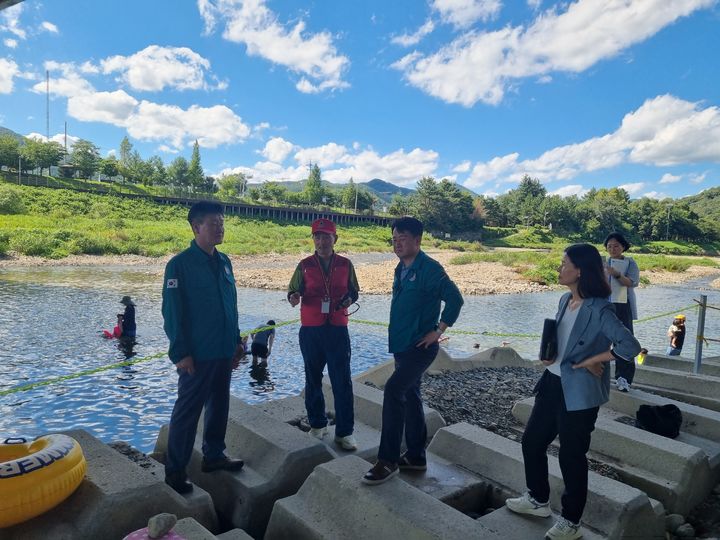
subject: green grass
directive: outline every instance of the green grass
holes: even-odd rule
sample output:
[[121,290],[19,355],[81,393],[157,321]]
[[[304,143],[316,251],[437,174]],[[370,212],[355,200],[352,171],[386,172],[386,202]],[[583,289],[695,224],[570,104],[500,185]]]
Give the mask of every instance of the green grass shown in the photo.
[[[453,257],[449,264],[460,265],[481,262],[497,262],[514,269],[529,280],[543,284],[557,284],[557,269],[562,258],[563,248],[553,248],[550,252],[527,251],[500,251],[480,253],[467,253]],[[715,267],[720,267],[716,262],[708,258],[692,257],[672,257],[661,255],[632,254],[641,271],[654,270],[662,270],[674,272],[681,272],[687,270],[690,266],[697,265]],[[599,250],[603,246],[596,246]]]

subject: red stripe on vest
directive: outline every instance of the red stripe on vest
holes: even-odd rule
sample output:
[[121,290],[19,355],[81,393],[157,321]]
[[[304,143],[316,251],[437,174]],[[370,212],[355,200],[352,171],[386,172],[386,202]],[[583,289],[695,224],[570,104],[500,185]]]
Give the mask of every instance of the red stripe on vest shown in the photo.
[[302,326],[320,326],[328,323],[335,326],[347,326],[348,322],[347,309],[335,309],[344,295],[348,292],[348,286],[350,267],[350,262],[347,258],[334,254],[332,262],[330,286],[330,313],[326,314],[321,313],[322,300],[327,296],[324,273],[317,259],[314,255],[301,260],[301,266],[303,273],[304,290],[302,296],[300,312]]

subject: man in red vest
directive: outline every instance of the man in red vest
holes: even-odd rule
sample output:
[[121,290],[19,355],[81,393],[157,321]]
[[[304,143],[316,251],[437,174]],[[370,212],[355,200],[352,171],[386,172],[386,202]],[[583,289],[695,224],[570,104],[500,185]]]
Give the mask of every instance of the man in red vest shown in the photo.
[[357,443],[353,435],[354,424],[353,395],[350,367],[351,349],[347,326],[348,322],[347,307],[358,299],[359,287],[353,265],[350,260],[335,253],[334,248],[337,238],[335,223],[327,219],[322,218],[314,220],[311,227],[315,253],[299,262],[290,282],[288,290],[288,300],[293,307],[300,303],[301,324],[299,342],[304,361],[305,373],[305,404],[311,429],[311,435],[321,439],[327,434],[327,419],[322,388],[323,369],[327,365],[335,403],[335,442],[346,450],[357,450]]

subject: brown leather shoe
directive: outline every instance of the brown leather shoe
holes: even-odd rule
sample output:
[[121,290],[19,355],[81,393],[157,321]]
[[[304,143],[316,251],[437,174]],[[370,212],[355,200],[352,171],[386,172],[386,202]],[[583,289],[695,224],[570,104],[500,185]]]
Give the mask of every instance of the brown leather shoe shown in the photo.
[[236,471],[240,471],[244,465],[244,461],[241,459],[231,459],[226,456],[222,456],[221,458],[209,461],[205,459],[202,460],[201,471],[207,473],[219,470]]
[[165,483],[178,493],[181,494],[185,494],[189,493],[193,491],[193,484],[187,481],[186,472],[172,472],[170,473],[166,473],[165,479]]

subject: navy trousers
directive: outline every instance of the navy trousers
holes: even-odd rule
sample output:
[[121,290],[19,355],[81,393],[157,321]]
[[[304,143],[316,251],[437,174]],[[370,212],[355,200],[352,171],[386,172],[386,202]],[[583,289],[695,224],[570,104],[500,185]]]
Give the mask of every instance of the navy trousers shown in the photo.
[[395,370],[386,383],[384,390],[381,439],[378,454],[378,459],[395,464],[399,462],[402,438],[404,429],[408,457],[425,459],[425,445],[427,438],[427,432],[420,389],[422,375],[435,359],[440,346],[436,343],[426,349],[413,347],[401,353],[394,354],[395,362]]
[[311,428],[321,428],[327,426],[324,396],[322,390],[323,369],[327,366],[335,404],[336,437],[342,437],[352,434],[354,429],[354,417],[353,394],[350,365],[351,349],[347,326],[335,326],[327,324],[320,326],[301,326],[299,334],[299,343],[304,362],[305,374],[305,404]]
[[165,467],[166,473],[183,472],[190,460],[196,435],[199,418],[204,406],[205,410],[202,451],[207,461],[221,458],[224,454],[229,405],[230,385],[232,370],[232,359],[195,362],[195,373],[191,376],[185,371],[178,370],[178,396],[173,409],[170,422]]
[[[629,384],[633,382],[636,369],[634,359],[630,359],[631,361],[615,360],[615,378],[622,377],[626,379]],[[625,326],[627,328],[633,333],[633,323],[631,309],[629,303],[614,303],[615,311],[617,316]]]
[[522,448],[524,460],[526,483],[531,496],[539,502],[548,502],[550,494],[548,475],[547,448],[558,435],[560,440],[559,461],[565,487],[561,500],[562,506],[562,516],[574,523],[580,521],[587,500],[588,478],[588,466],[586,454],[590,447],[591,435],[598,415],[599,407],[575,411],[567,411],[561,384],[561,378],[546,371],[537,386],[537,393],[533,409],[522,439]]

